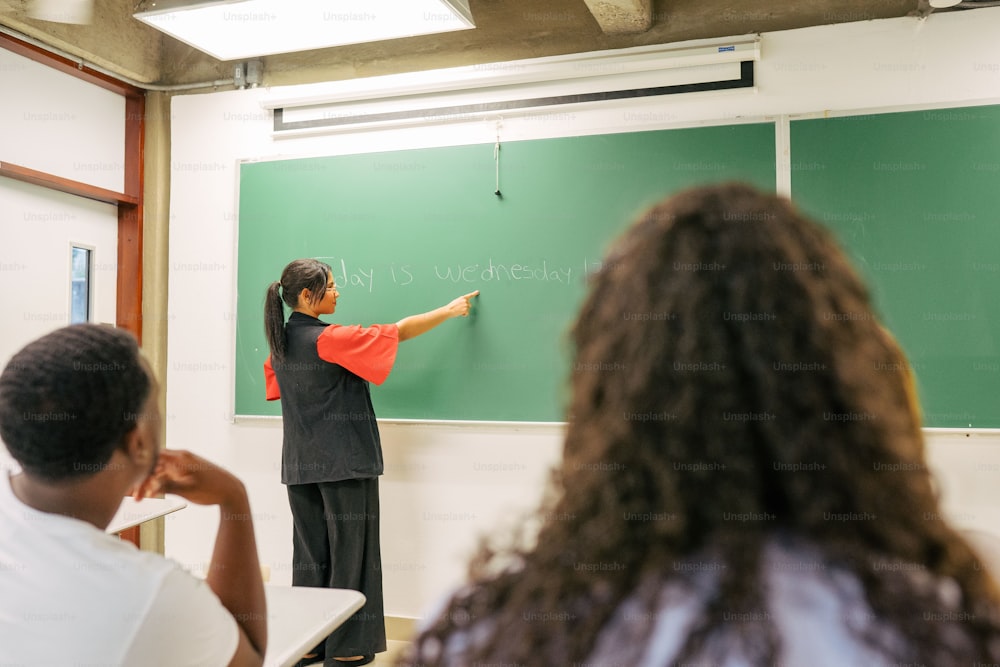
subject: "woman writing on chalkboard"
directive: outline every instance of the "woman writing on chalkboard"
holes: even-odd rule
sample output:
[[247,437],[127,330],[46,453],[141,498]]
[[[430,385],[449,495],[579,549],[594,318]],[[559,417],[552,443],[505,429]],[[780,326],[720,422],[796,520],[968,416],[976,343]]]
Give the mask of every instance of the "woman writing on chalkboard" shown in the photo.
[[489,540],[471,564],[471,580],[430,620],[400,664],[430,666],[507,665],[750,666],[967,665],[1000,663],[1000,600],[995,582],[965,540],[944,520],[926,463],[919,417],[905,356],[879,324],[864,286],[827,231],[802,216],[787,200],[739,184],[687,190],[652,209],[627,231],[596,274],[573,330],[572,394],[562,460],[532,530],[505,544]]
[[[445,306],[389,324],[366,327],[328,324],[317,318],[334,313],[339,295],[329,266],[315,259],[300,259],[287,264],[279,280],[268,287],[265,303],[265,328],[271,354],[265,365],[267,400],[281,399],[283,421],[282,482],[286,484],[293,521],[293,585],[353,589],[362,592],[368,601],[349,621],[326,638],[303,664],[324,661],[328,664],[366,664],[386,648],[383,609],[379,536],[378,476],[383,472],[382,451],[368,383],[381,384],[391,372],[399,342],[424,334],[449,319],[467,315],[477,291],[458,297]],[[283,304],[293,310],[286,323]]]

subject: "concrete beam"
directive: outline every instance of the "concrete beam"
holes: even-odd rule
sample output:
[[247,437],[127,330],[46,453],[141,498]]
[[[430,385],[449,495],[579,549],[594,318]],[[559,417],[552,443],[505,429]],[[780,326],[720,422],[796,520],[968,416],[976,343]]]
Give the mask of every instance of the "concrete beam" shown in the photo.
[[634,34],[644,32],[652,26],[652,13],[651,0],[585,0],[588,7],[604,33],[609,35],[622,34]]

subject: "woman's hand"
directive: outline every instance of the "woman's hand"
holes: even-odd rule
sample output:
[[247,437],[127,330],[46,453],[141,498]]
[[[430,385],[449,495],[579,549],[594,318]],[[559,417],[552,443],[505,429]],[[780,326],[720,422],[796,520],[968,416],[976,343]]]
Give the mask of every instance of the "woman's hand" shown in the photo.
[[463,317],[468,315],[471,309],[471,299],[479,295],[479,290],[475,291],[459,297],[450,302],[446,307],[451,317]]

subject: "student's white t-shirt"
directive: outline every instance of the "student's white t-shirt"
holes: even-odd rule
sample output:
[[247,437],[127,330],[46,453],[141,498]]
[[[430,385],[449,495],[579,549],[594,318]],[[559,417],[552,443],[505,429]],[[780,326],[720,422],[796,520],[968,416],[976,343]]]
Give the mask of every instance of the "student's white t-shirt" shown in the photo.
[[185,572],[179,565],[156,554],[144,552],[86,522],[60,515],[41,512],[22,503],[12,492],[8,475],[0,470],[0,663],[37,666],[93,665],[158,667],[200,666],[225,667],[235,653],[239,638],[237,624],[205,582]]

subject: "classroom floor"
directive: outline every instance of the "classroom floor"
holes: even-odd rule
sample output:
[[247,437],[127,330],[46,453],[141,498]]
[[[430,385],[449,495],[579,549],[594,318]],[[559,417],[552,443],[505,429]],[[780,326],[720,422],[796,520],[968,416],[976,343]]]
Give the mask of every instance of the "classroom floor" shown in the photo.
[[387,640],[387,651],[377,655],[375,661],[370,664],[374,667],[389,667],[394,664],[398,655],[408,643],[404,641]]

